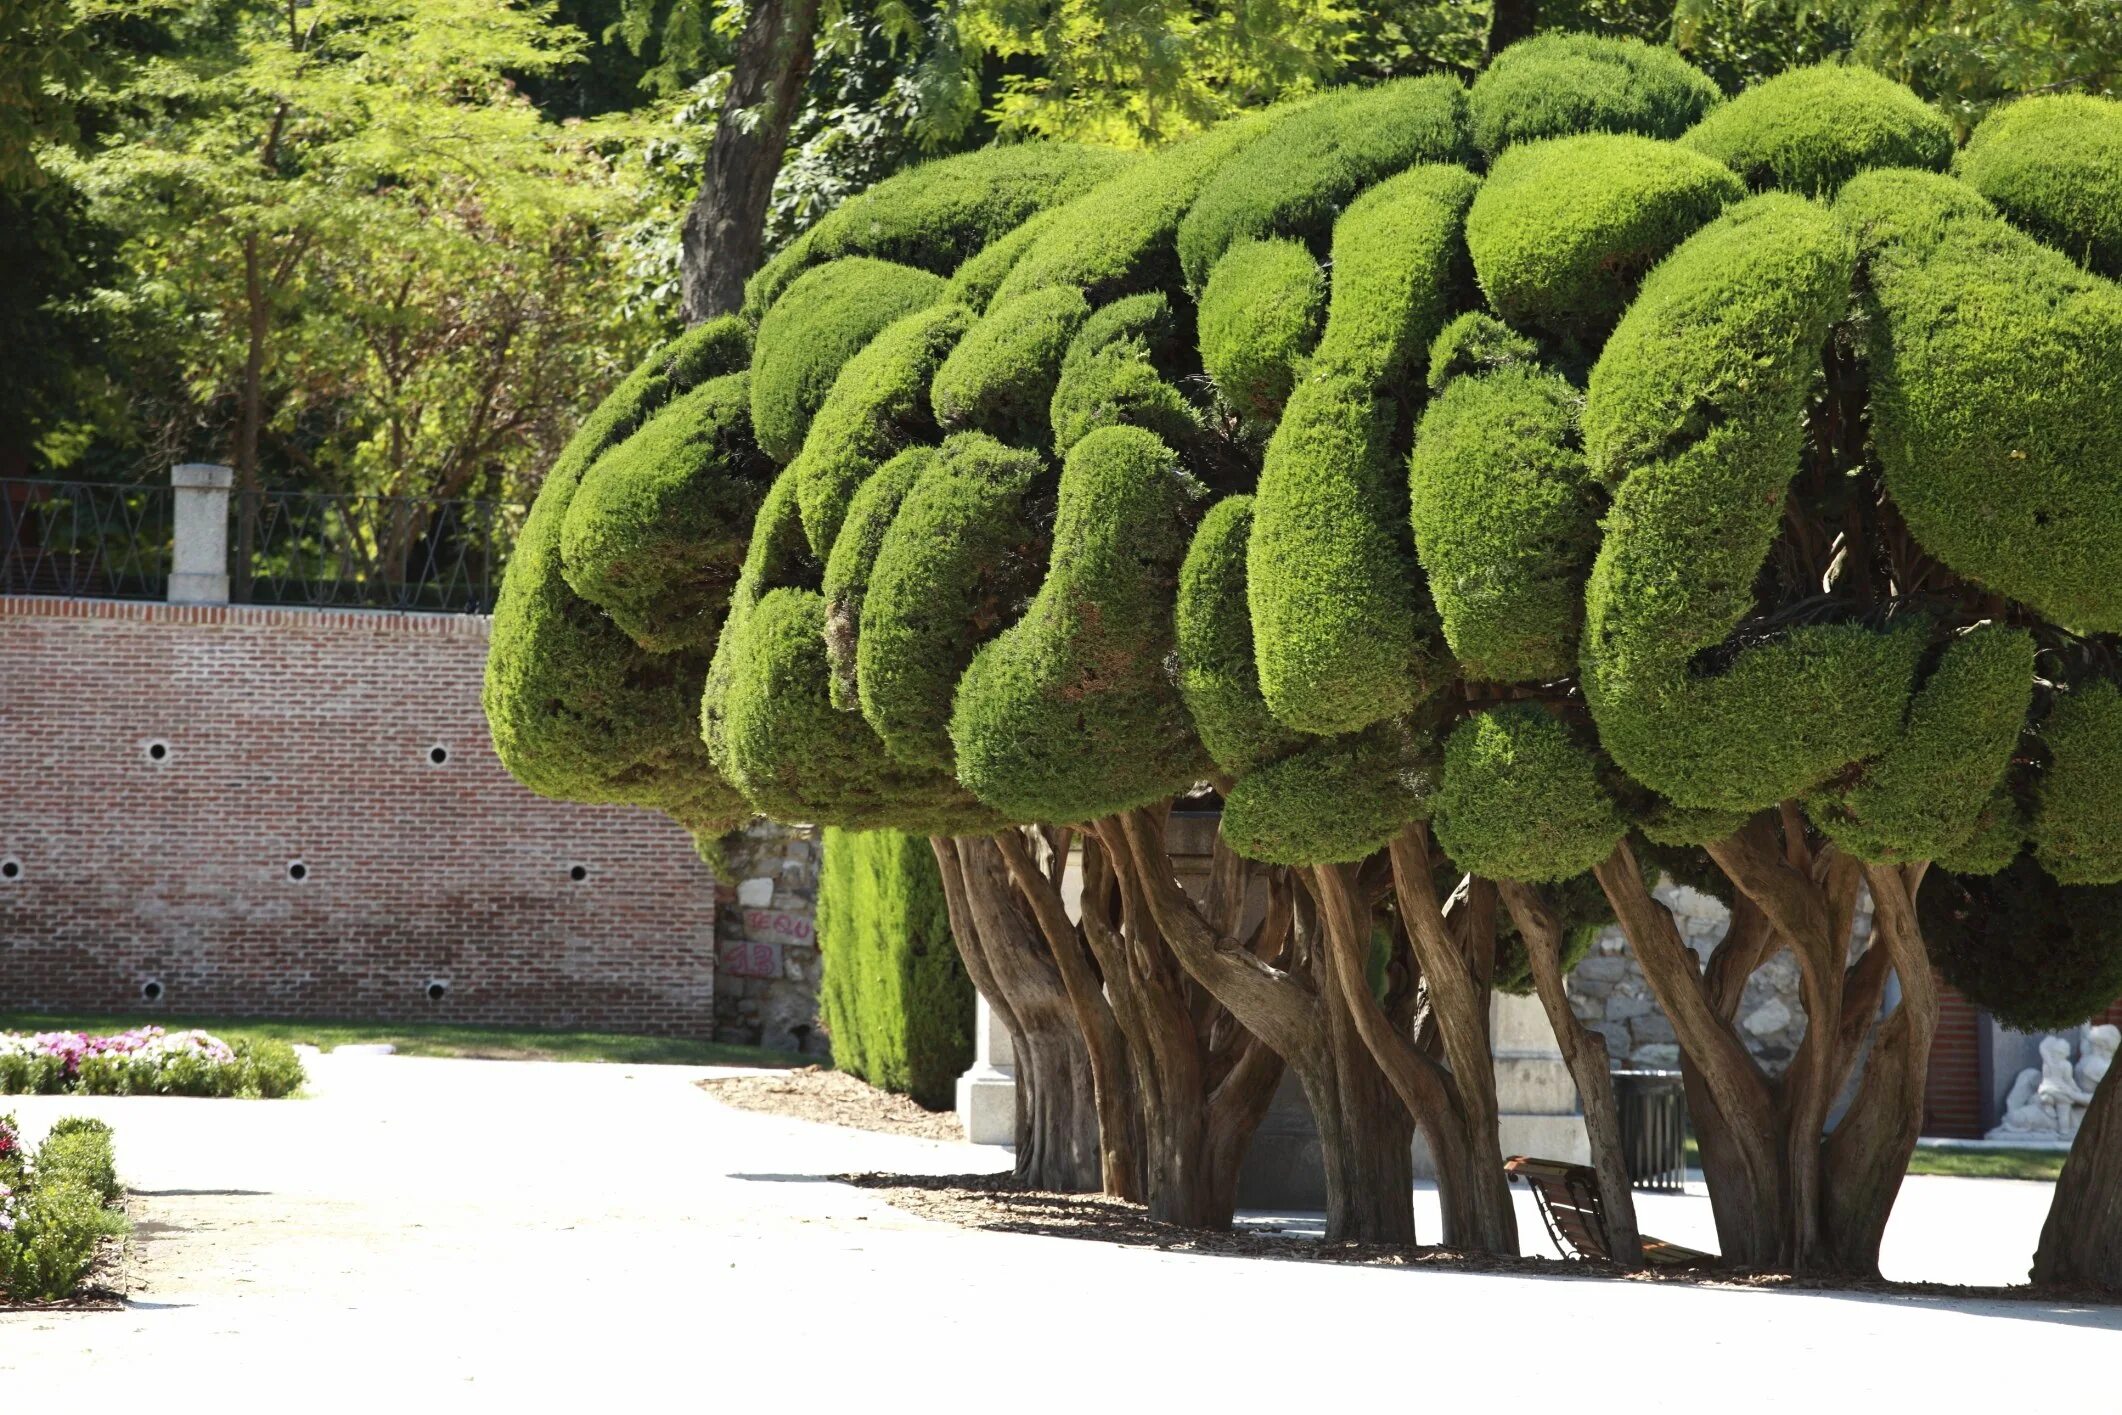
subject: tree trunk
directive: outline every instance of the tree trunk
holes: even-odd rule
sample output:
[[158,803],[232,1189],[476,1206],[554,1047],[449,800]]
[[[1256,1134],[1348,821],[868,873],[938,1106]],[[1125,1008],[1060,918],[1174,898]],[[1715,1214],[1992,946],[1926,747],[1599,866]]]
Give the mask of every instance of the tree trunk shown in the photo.
[[1329,1199],[1327,1241],[1413,1245],[1416,1239],[1412,1206],[1414,1117],[1401,1102],[1362,1038],[1354,1006],[1333,966],[1317,970],[1325,1023],[1320,1047],[1296,1067],[1321,1136]]
[[1101,1178],[1095,1091],[1088,1053],[1059,973],[1019,901],[998,848],[990,838],[931,838],[944,883],[954,936],[973,983],[1011,1032],[1016,1059],[1017,1099],[1016,1178],[1030,1188],[1060,1192],[1097,1191]]
[[1538,14],[1537,0],[1493,0],[1491,22],[1485,42],[1485,57],[1490,60],[1509,45],[1532,35],[1536,26]]
[[1579,1021],[1569,1003],[1562,964],[1563,930],[1559,920],[1532,886],[1516,882],[1499,882],[1499,891],[1525,946],[1537,993],[1580,1097],[1612,1260],[1626,1269],[1643,1266],[1640,1237],[1605,1040]]
[[728,90],[712,137],[701,189],[686,217],[682,235],[681,266],[683,311],[689,325],[741,309],[745,281],[760,266],[767,208],[813,59],[820,0],[756,0],[739,36]]
[[2111,1291],[2122,1291],[2122,1082],[2118,1082],[2119,1066],[2101,1080],[2060,1176],[2034,1258],[2032,1280],[2041,1285],[2087,1284]]

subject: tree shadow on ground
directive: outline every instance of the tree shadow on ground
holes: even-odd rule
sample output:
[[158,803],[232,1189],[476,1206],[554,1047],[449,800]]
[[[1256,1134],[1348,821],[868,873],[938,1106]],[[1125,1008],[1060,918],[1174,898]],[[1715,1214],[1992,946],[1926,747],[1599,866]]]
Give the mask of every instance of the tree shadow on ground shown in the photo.
[[1462,1272],[1570,1282],[1619,1282],[1737,1292],[1805,1295],[1872,1303],[1884,1302],[2122,1332],[2122,1299],[2091,1289],[2045,1289],[1820,1278],[1702,1268],[1626,1272],[1595,1262],[1485,1255],[1427,1246],[1413,1247],[1327,1242],[1304,1231],[1309,1225],[1284,1217],[1242,1221],[1230,1233],[1193,1230],[1152,1219],[1143,1206],[1102,1195],[1058,1193],[1021,1188],[1010,1174],[919,1175],[869,1172],[816,1177],[875,1191],[894,1206],[923,1217],[981,1230],[1086,1241],[1205,1256]]

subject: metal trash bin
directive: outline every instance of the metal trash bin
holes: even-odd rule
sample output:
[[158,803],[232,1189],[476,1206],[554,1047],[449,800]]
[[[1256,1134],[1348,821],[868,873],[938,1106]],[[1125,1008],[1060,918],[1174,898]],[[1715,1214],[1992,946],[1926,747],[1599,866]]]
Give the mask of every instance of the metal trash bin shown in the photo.
[[1656,1191],[1680,1192],[1685,1186],[1686,1105],[1681,1073],[1674,1071],[1626,1070],[1613,1072],[1622,1146],[1631,1186]]

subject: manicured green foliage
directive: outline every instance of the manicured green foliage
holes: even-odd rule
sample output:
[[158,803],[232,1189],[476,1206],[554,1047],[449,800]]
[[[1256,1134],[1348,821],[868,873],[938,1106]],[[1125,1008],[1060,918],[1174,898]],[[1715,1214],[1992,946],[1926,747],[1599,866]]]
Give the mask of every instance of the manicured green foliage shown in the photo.
[[1459,375],[1485,372],[1537,361],[1540,351],[1537,342],[1483,311],[1470,311],[1452,320],[1436,337],[1429,350],[1427,388],[1433,396]]
[[562,522],[560,546],[564,576],[577,595],[603,609],[638,645],[657,652],[711,649],[748,542],[750,523],[773,472],[751,439],[748,377],[735,372],[708,381],[673,399],[630,436],[600,456],[585,474]]
[[938,454],[932,447],[910,447],[883,465],[858,488],[849,504],[825,567],[821,590],[827,601],[826,642],[833,675],[832,700],[835,707],[848,711],[859,710],[856,645],[859,635],[861,609],[878,553],[907,493]]
[[947,772],[954,761],[948,726],[956,684],[979,646],[1013,621],[1045,571],[1045,518],[1036,502],[1051,504],[1052,475],[1036,454],[1007,447],[984,434],[968,433],[951,437],[906,495],[878,551],[862,605],[856,654],[861,711],[895,757],[909,765]]
[[865,829],[888,826],[924,833],[954,833],[975,816],[969,799],[946,772],[896,762],[859,718],[832,707],[824,636],[826,604],[817,591],[784,587],[769,590],[746,615],[723,708],[722,739],[727,772],[755,808],[769,817]]
[[814,266],[851,256],[871,256],[943,275],[950,274],[966,256],[1015,231],[1036,214],[1064,203],[1139,162],[1137,155],[1110,148],[1051,142],[986,148],[910,168],[844,201],[775,256],[746,285],[745,315],[756,324],[802,274]]
[[36,1184],[73,1183],[87,1189],[105,1204],[117,1201],[124,1192],[117,1179],[111,1130],[101,1122],[77,1119],[63,1131],[56,1125],[39,1146],[32,1164]]
[[910,314],[888,327],[846,363],[812,421],[801,451],[792,465],[802,520],[812,550],[821,557],[830,554],[852,495],[876,469],[905,446],[931,440],[937,429],[930,402],[930,385],[936,371],[973,322],[970,312],[960,305],[944,304]]
[[1462,719],[1445,741],[1442,779],[1434,803],[1433,826],[1439,842],[1460,869],[1492,878],[1548,883],[1580,876],[1605,859],[1626,832],[1628,824],[1601,783],[1596,755],[1574,740],[1564,723],[1536,704],[1491,709]]
[[[1548,886],[1541,893],[1564,927],[1559,966],[1565,977],[1590,953],[1600,932],[1615,921],[1602,887],[1594,877],[1586,873]],[[1519,997],[1531,997],[1537,992],[1523,940],[1507,910],[1499,913],[1492,984],[1498,991]]]
[[306,1081],[306,1074],[299,1056],[290,1043],[270,1038],[237,1037],[231,1044],[241,1074],[238,1095],[263,1099],[283,1098],[295,1094]]
[[749,329],[734,318],[703,323],[643,363],[584,423],[549,473],[511,557],[493,620],[483,702],[497,753],[512,775],[538,793],[568,800],[629,803],[660,808],[697,833],[719,833],[746,813],[739,796],[713,771],[699,743],[694,719],[706,664],[694,653],[657,654],[641,648],[602,611],[574,593],[564,579],[560,539],[572,500],[589,466],[673,396],[741,367],[749,349]]
[[1079,440],[1098,428],[1127,425],[1148,428],[1172,447],[1185,451],[1199,435],[1198,415],[1182,393],[1159,370],[1160,357],[1174,345],[1169,303],[1160,291],[1120,299],[1092,314],[1068,348],[1050,408],[1054,455],[1065,456]]
[[2122,631],[2122,417],[2122,289],[2011,228],[1971,189],[1944,176],[1896,171],[1866,174],[1847,185],[1836,208],[1855,232],[1867,271],[1873,434],[1889,491],[1922,547],[1953,570],[2080,631]]
[[969,257],[953,272],[947,285],[945,299],[949,302],[963,305],[977,313],[983,313],[990,307],[995,293],[1017,263],[1040,237],[1063,214],[1060,208],[1041,212]]
[[2007,1027],[2028,1031],[2067,1030],[2100,1013],[2122,993],[2122,886],[2064,886],[2043,872],[2031,855],[2022,855],[2006,869],[1989,877],[1958,876],[1933,868],[1918,896],[1919,919],[1933,964],[1952,986]]
[[1681,139],[1682,145],[1727,166],[1755,190],[1778,189],[1810,196],[1827,197],[1862,170],[1887,167],[1944,169],[1954,156],[1952,124],[1935,108],[1898,83],[1857,65],[1831,63],[1788,71],[1743,92],[1705,118]]
[[1473,85],[1468,104],[1474,146],[1492,159],[1512,143],[1585,132],[1626,132],[1667,139],[1678,137],[1718,103],[1720,96],[1713,82],[1671,50],[1632,39],[1554,33],[1524,40],[1499,54]]
[[941,278],[904,265],[863,257],[850,257],[812,268],[799,277],[760,322],[751,368],[751,419],[758,444],[775,461],[786,464],[799,453],[811,422],[831,390],[842,368],[883,330],[907,315],[935,304],[944,290]]
[[1202,365],[1222,396],[1247,419],[1270,427],[1278,417],[1303,363],[1320,337],[1326,304],[1326,277],[1307,247],[1294,241],[1244,239],[1231,246],[1216,262],[1201,297],[1198,318]]
[[800,521],[795,468],[789,468],[776,478],[755,519],[746,559],[732,596],[729,611],[697,701],[698,732],[716,769],[733,782],[735,778],[725,728],[733,682],[748,642],[748,620],[755,607],[775,588],[813,588],[822,581],[822,569],[810,549]]
[[2022,850],[2027,833],[2024,813],[2008,781],[1996,789],[1977,815],[1974,830],[1959,845],[1935,856],[1938,868],[1962,875],[1993,875],[2009,866]]
[[1064,355],[1091,310],[1086,300],[1072,287],[1054,286],[997,302],[946,358],[934,378],[930,396],[938,423],[948,431],[982,431],[1012,445],[1039,448],[1051,441],[1049,410]]
[[1222,771],[1240,779],[1259,766],[1299,748],[1305,738],[1280,723],[1270,712],[1258,685],[1246,584],[1246,556],[1252,528],[1253,498],[1240,494],[1218,501],[1202,519],[1180,570],[1177,592],[1176,627],[1180,688],[1201,742]]
[[1631,777],[1680,805],[1742,811],[1760,808],[1808,790],[1893,740],[1924,640],[1921,629],[1880,633],[1852,624],[1808,626],[1737,652],[1720,672],[1699,672],[1695,656],[1718,647],[1753,610],[1753,579],[1779,531],[1785,487],[1799,467],[1805,406],[1829,327],[1845,310],[1852,264],[1848,241],[1825,211],[1804,199],[1772,194],[1745,201],[1693,237],[1649,277],[1593,369],[1583,423],[1590,470],[1616,491],[1588,588],[1582,655],[1583,685],[1606,749]]
[[927,840],[890,830],[855,833],[829,827],[824,834],[817,909],[817,931],[822,963],[820,999],[835,1068],[886,1090],[906,1094],[930,1110],[950,1110],[957,1080],[973,1059],[974,993],[952,938],[941,876]]
[[2011,221],[2096,273],[2122,280],[2122,101],[2079,94],[2048,94],[2019,100],[1993,111],[1976,130],[1957,162],[1957,175],[1991,201]]
[[2093,681],[2060,696],[2038,729],[2049,758],[2038,779],[2028,835],[2036,859],[2047,873],[2065,885],[2111,884],[2122,880],[2122,694],[2112,682]]
[[1597,509],[1577,435],[1578,394],[1560,376],[1516,364],[1493,373],[1455,379],[1436,397],[1420,423],[1410,466],[1411,521],[1421,562],[1449,645],[1464,674],[1479,681],[1541,681],[1568,676],[1575,668],[1585,580],[1598,546]]
[[1986,624],[1950,642],[1931,676],[1912,697],[1899,738],[1864,766],[1855,780],[1829,797],[1807,803],[1814,822],[1845,849],[1863,860],[1930,860],[1952,853],[1971,837],[2008,770],[2033,688],[2033,639],[2022,630]]
[[1060,210],[1016,261],[994,294],[996,302],[1038,289],[1065,284],[1082,291],[1095,307],[1123,296],[1158,289],[1178,289],[1180,282],[1175,236],[1179,223],[1208,180],[1247,145],[1306,106],[1298,102],[1226,122],[1202,134],[1159,151]]
[[1294,728],[1323,735],[1351,731],[1407,712],[1440,685],[1444,673],[1429,642],[1427,613],[1391,446],[1394,426],[1406,413],[1400,400],[1419,387],[1417,364],[1451,314],[1465,267],[1460,227],[1477,183],[1461,168],[1430,165],[1387,180],[1360,196],[1335,227],[1331,307],[1326,332],[1267,449],[1256,495],[1248,587],[1262,691],[1277,717]]
[[1405,825],[1427,814],[1437,766],[1425,732],[1406,719],[1393,719],[1344,736],[1313,740],[1295,752],[1251,771],[1228,792],[1220,828],[1234,850],[1256,860],[1293,865],[1361,860],[1380,848]]
[[1359,192],[1385,178],[1420,163],[1469,161],[1465,93],[1456,78],[1435,75],[1334,91],[1287,119],[1218,167],[1178,227],[1176,248],[1188,287],[1199,292],[1223,253],[1242,240],[1286,237],[1323,249],[1337,217]]
[[1497,159],[1467,215],[1466,240],[1478,279],[1492,309],[1506,320],[1578,337],[1605,333],[1626,307],[1643,275],[1677,245],[1746,192],[1737,177],[1719,164],[1672,144],[1632,135],[1595,133],[1515,145]]
[[12,1226],[0,1229],[0,1294],[16,1302],[58,1301],[73,1295],[94,1263],[99,1242],[127,1230],[124,1215],[107,1207],[95,1191],[79,1182],[33,1180],[26,1193],[9,1198]]
[[1142,429],[1117,427],[1096,431],[1074,445],[1061,475],[1048,576],[1021,619],[979,650],[959,684],[951,724],[959,778],[983,801],[1016,820],[1055,822],[1088,821],[1183,791],[1209,767],[1177,688],[1166,675],[1165,661],[1174,651],[1174,601],[1179,568],[1188,546],[1189,512],[1196,493],[1161,440]]

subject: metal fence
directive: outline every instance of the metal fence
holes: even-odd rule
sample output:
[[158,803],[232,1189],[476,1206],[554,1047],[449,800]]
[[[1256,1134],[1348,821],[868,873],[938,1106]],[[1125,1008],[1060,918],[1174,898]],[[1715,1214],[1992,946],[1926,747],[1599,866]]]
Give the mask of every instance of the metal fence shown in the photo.
[[[459,613],[489,613],[527,508],[511,503],[266,490],[228,497],[229,598],[238,603]],[[0,478],[0,593],[155,600],[166,599],[172,566],[173,487]]]
[[1685,1146],[1688,1128],[1682,1072],[1627,1070],[1613,1073],[1625,1164],[1634,1188],[1679,1192],[1684,1189],[1686,1178]]
[[171,562],[173,488],[0,478],[0,593],[90,598],[161,599],[166,595]]

